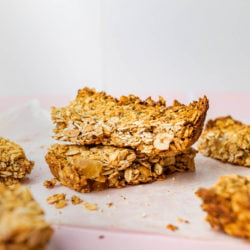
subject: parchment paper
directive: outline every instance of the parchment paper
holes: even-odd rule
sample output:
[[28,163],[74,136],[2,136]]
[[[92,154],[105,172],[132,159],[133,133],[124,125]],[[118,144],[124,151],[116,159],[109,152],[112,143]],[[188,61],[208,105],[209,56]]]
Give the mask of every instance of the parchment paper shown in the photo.
[[[29,177],[24,180],[23,184],[30,188],[35,198],[41,205],[45,211],[48,220],[57,225],[59,224],[89,227],[95,227],[111,229],[162,233],[167,235],[182,236],[203,239],[225,239],[228,241],[240,241],[237,239],[226,235],[210,228],[209,224],[204,221],[205,213],[200,209],[201,200],[193,193],[200,187],[209,187],[215,183],[219,176],[234,173],[242,175],[250,175],[250,169],[245,167],[235,166],[204,157],[198,153],[196,159],[196,171],[192,173],[176,174],[170,175],[168,179],[150,184],[135,186],[131,186],[121,189],[109,189],[104,191],[82,194],[59,185],[52,189],[47,189],[42,185],[45,180],[53,178],[44,159],[48,145],[55,142],[51,137],[53,127],[50,117],[49,111],[41,108],[37,100],[33,100],[18,107],[10,109],[0,114],[0,136],[11,139],[21,145],[24,149],[28,158],[35,161],[34,169]],[[46,203],[46,198],[52,194],[65,192],[69,201],[69,205],[62,209],[55,209],[53,206]],[[99,208],[97,211],[89,211],[85,209],[83,205],[73,206],[70,201],[71,195],[77,195],[87,202],[92,203],[97,203]],[[179,230],[172,232],[166,229],[165,226],[170,223],[178,226]],[[178,217],[189,221],[189,223],[178,222]],[[113,206],[109,207],[105,204],[112,202]]]

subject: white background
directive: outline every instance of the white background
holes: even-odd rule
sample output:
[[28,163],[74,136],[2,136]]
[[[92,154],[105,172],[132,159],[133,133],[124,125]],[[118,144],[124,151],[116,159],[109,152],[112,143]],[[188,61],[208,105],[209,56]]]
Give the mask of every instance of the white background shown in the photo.
[[250,0],[211,0],[207,1],[193,0],[67,0],[0,0],[0,95],[65,94],[74,95],[77,89],[87,85],[112,92],[157,94],[165,92],[184,91],[250,91]]

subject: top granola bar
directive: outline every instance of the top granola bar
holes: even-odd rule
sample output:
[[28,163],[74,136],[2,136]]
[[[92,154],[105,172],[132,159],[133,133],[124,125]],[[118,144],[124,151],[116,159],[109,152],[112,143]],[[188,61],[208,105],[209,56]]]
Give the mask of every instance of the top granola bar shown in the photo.
[[140,98],[133,95],[123,96],[117,99],[103,92],[97,92],[93,89],[85,88],[78,91],[77,98],[67,106],[62,108],[52,107],[52,119],[56,126],[54,129],[54,138],[58,140],[71,142],[76,144],[85,145],[97,144],[110,145],[121,147],[130,147],[141,153],[148,155],[152,155],[162,153],[165,155],[174,155],[189,148],[200,136],[208,107],[208,101],[206,96],[186,106],[174,100],[173,106],[166,107],[166,102],[161,96],[158,101],[154,101],[149,97],[143,101]]

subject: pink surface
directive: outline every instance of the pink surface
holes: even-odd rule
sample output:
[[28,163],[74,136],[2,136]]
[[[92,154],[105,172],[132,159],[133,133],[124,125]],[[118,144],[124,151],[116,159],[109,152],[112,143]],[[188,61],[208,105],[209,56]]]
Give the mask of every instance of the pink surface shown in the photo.
[[208,240],[184,238],[185,237],[171,237],[158,234],[127,232],[116,231],[74,227],[64,226],[55,226],[56,231],[52,241],[49,246],[49,250],[55,249],[60,250],[68,249],[73,250],[85,249],[92,250],[104,249],[125,250],[139,250],[137,249],[150,250],[154,249],[161,250],[167,250],[165,249],[178,250],[182,249],[189,250],[193,249],[206,250],[211,250],[220,249],[233,250],[237,249],[244,250],[248,250],[250,246],[248,242],[241,241],[240,244],[234,243],[229,244],[225,241]]
[[[103,229],[99,227],[84,227],[54,224],[55,234],[49,246],[49,250],[56,249],[60,250],[73,249],[112,249],[175,249],[225,249],[229,250],[238,248],[244,250],[250,248],[250,244],[245,241],[240,239],[231,240],[231,237],[227,236],[222,240],[213,240],[203,239],[195,237],[189,238],[181,236],[174,236],[157,233],[143,233],[131,231],[113,230]],[[245,122],[250,122],[249,110],[250,104],[250,93],[230,93],[226,94],[220,93],[209,93],[207,95],[210,101],[210,107],[208,115],[209,118],[213,118],[230,114],[237,119],[243,120]],[[67,105],[72,98],[65,96],[27,96],[25,97],[0,97],[0,112],[4,111],[8,108],[20,105],[31,99],[38,99],[43,107],[47,109],[52,105],[59,106]],[[171,96],[171,94],[166,95],[162,94],[165,98],[173,100],[177,97],[175,95]],[[191,96],[186,96],[183,94],[181,98],[177,98],[183,100],[189,100]],[[193,96],[202,96],[198,94]]]

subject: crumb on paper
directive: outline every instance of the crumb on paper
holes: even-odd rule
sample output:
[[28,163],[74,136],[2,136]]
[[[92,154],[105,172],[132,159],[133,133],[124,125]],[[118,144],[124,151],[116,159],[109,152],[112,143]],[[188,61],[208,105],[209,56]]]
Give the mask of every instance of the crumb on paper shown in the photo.
[[105,204],[107,205],[105,206],[109,207],[113,206],[113,203],[111,202],[109,202]]
[[59,209],[64,207],[67,206],[66,195],[67,194],[62,193],[60,194],[55,194],[51,196],[49,196],[46,200],[48,204],[53,205],[54,203],[55,207],[55,208]]
[[174,177],[172,177],[172,181],[175,181],[177,179]]
[[179,229],[178,227],[172,224],[168,224],[167,226],[166,224],[166,229],[173,231],[175,231]]
[[75,195],[74,194],[71,198],[71,201],[73,205],[77,205],[83,202],[83,200],[79,197]]
[[141,215],[141,218],[146,218],[147,216],[147,215],[144,211]]
[[55,184],[56,186],[57,180],[56,178],[52,178],[51,180],[47,180],[43,182],[43,186],[44,186],[49,189],[54,188]]
[[90,211],[94,211],[98,210],[98,206],[97,203],[91,203],[83,202],[84,207],[88,210]]
[[99,238],[100,239],[104,239],[106,237],[103,235],[99,235],[98,239]]
[[177,217],[177,222],[182,223],[189,224],[189,221],[188,220],[184,220],[184,219],[179,217],[178,219]]
[[120,197],[124,199],[125,201],[127,198],[125,196],[121,195]]

